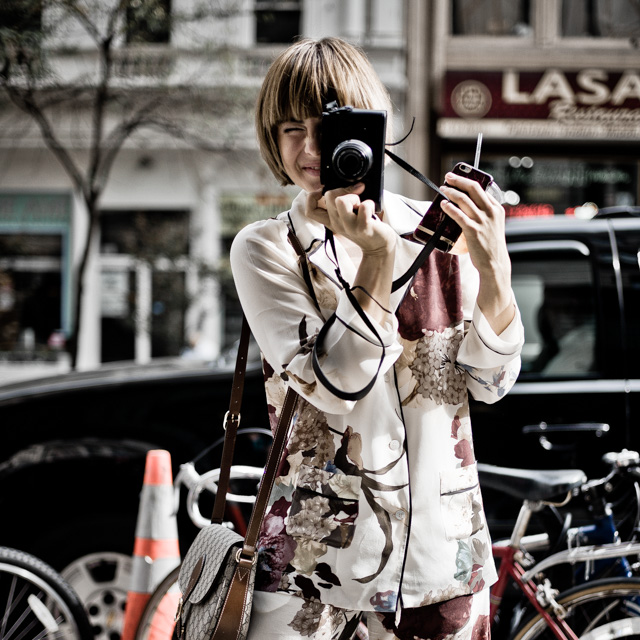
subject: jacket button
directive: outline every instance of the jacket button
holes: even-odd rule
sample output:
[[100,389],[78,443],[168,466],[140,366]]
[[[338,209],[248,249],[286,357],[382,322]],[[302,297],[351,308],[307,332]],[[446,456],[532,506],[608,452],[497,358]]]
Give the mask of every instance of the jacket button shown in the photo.
[[391,440],[388,445],[391,450],[398,450],[400,447],[400,442],[397,440]]
[[396,511],[394,515],[396,519],[400,521],[404,520],[405,516],[406,515],[404,510],[400,509]]

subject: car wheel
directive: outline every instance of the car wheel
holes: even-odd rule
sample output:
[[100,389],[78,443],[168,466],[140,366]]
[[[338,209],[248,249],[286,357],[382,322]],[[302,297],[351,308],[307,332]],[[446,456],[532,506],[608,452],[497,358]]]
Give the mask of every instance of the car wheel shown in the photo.
[[132,555],[135,539],[136,514],[116,513],[87,514],[63,520],[34,546],[34,553],[50,562],[77,592],[86,609],[95,633],[96,640],[119,640],[122,632],[125,606],[132,570]]
[[125,605],[130,582],[132,567],[132,558],[121,553],[113,552],[99,552],[79,557],[62,570],[61,574],[77,593],[84,605],[94,632],[95,640],[120,640],[123,626]]

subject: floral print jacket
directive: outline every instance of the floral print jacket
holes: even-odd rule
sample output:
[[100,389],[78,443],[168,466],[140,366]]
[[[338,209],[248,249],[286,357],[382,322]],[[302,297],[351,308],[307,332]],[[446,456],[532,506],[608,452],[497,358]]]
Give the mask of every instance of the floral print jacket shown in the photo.
[[[358,315],[336,277],[333,255],[325,244],[324,227],[304,217],[305,192],[295,198],[290,212],[248,226],[238,234],[231,249],[231,262],[240,301],[263,356],[267,398],[273,426],[282,406],[287,385],[291,385],[300,395],[284,455],[260,535],[257,589],[295,593],[343,608],[393,612],[401,600],[403,608],[422,606],[485,589],[496,580],[474,457],[467,392],[482,401],[495,402],[509,390],[518,375],[523,334],[519,313],[502,335],[496,335],[476,305],[478,274],[468,257],[434,252],[410,283],[392,294],[393,319],[383,326],[370,319],[385,347],[381,369],[381,344]],[[394,279],[405,273],[422,246],[409,239],[428,203],[420,203],[384,192],[385,219],[399,233]],[[312,348],[320,329],[335,311],[338,318],[325,337],[320,361],[323,373],[340,389],[358,391],[376,376],[372,390],[358,402],[338,399],[317,379],[312,364]],[[297,254],[287,237],[292,228],[305,250],[318,309],[304,279]],[[337,259],[344,280],[353,282],[355,267],[337,240]]]

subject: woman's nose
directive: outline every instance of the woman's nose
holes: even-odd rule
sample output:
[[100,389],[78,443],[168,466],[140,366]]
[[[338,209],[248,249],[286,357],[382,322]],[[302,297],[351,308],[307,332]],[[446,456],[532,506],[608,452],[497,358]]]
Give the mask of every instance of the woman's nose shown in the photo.
[[312,131],[307,134],[306,140],[306,151],[311,155],[320,155],[321,145],[320,131]]

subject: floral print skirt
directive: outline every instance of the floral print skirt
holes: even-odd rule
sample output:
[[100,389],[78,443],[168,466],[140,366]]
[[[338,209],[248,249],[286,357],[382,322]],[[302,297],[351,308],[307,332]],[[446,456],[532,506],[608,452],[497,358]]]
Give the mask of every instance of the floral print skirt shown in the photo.
[[343,609],[314,600],[306,600],[296,595],[255,591],[248,640],[291,640],[308,637],[313,640],[348,640],[352,638],[375,640],[490,640],[489,599],[489,589],[477,593],[422,607],[401,610],[397,613],[382,614],[369,611],[365,612]]

